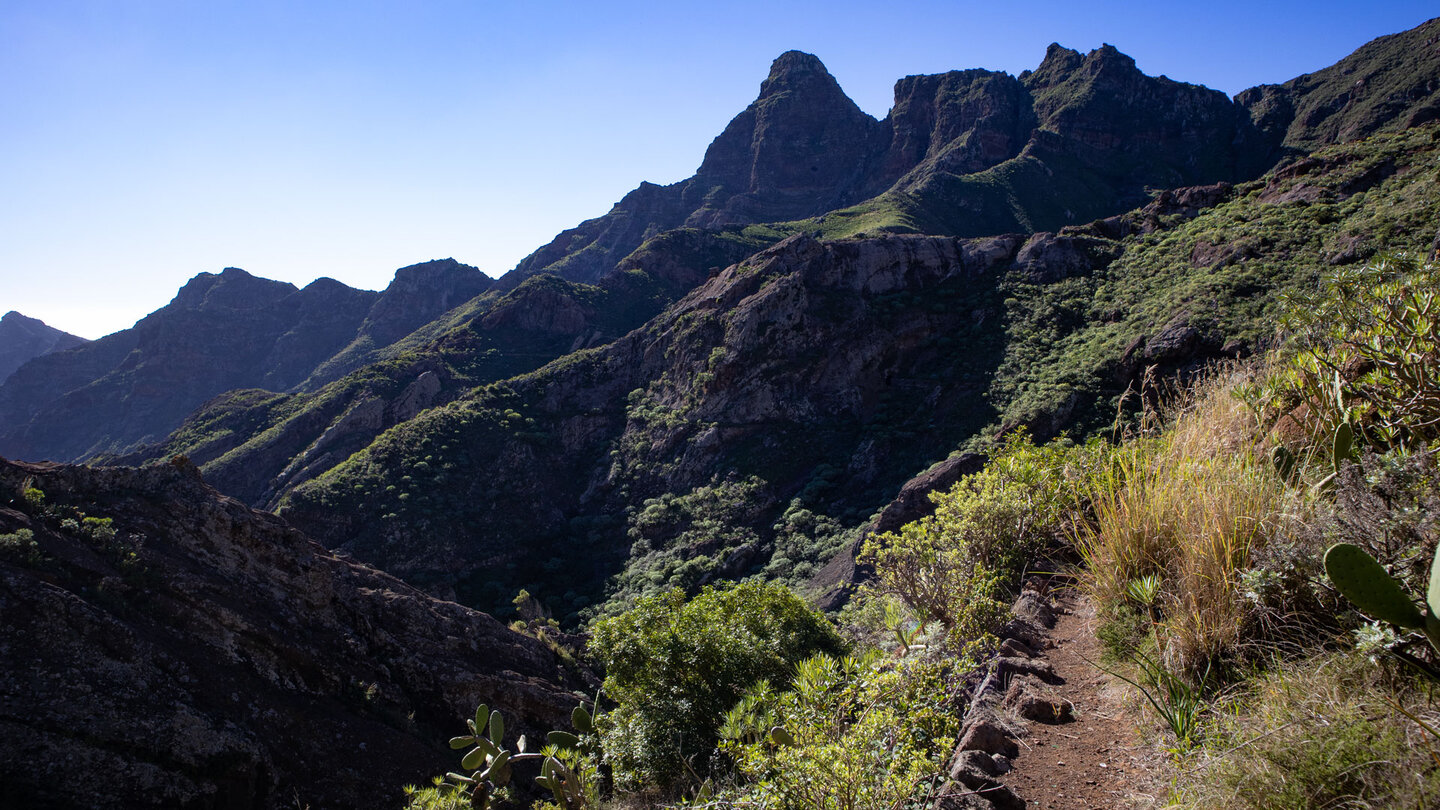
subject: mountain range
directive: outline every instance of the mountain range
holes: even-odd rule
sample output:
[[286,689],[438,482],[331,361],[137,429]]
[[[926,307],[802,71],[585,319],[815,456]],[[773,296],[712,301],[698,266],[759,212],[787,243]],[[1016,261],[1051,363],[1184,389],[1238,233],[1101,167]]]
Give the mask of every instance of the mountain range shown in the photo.
[[[977,69],[899,79],[888,117],[877,121],[852,103],[816,57],[791,50],[774,61],[756,99],[713,141],[694,177],[666,187],[643,183],[603,215],[561,233],[496,281],[450,258],[401,269],[384,292],[354,290],[327,278],[300,289],[233,269],[195,276],[170,303],[127,330],[74,347],[36,350],[0,385],[0,456],[90,463],[91,469],[14,464],[4,469],[12,490],[64,491],[75,508],[133,522],[137,553],[166,582],[186,564],[162,539],[182,530],[145,509],[221,511],[248,528],[208,534],[205,543],[251,547],[254,531],[345,581],[432,612],[441,598],[502,615],[524,588],[567,626],[616,612],[646,593],[756,575],[785,582],[834,608],[859,576],[854,552],[865,533],[915,515],[924,493],[975,469],[995,440],[1023,431],[1040,438],[1121,430],[1156,384],[1268,346],[1280,298],[1331,268],[1396,250],[1433,255],[1440,243],[1440,19],[1375,41],[1325,70],[1234,96],[1146,74],[1110,45],[1084,54],[1053,44],[1038,67],[1017,76]],[[96,584],[122,575],[83,560],[76,539],[14,503],[0,529],[32,528],[59,570],[0,564],[15,603],[30,604],[57,582],[105,618],[153,637],[217,633],[107,601]],[[424,679],[404,681],[392,672],[372,679],[403,710],[438,688]],[[280,558],[246,574],[283,604],[294,574]],[[534,651],[526,677],[567,684],[554,661]],[[295,780],[257,747],[267,792]],[[483,626],[496,644],[523,644],[457,605],[453,620]],[[211,583],[196,600],[240,598]],[[333,621],[341,629],[372,608],[356,607]],[[75,635],[95,630],[34,627],[23,632]],[[21,342],[0,330],[5,357]]]

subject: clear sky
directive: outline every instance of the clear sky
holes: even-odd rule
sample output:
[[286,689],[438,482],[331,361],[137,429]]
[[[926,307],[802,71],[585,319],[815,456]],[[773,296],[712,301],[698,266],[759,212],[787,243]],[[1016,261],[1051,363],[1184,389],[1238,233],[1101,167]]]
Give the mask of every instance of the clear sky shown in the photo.
[[399,266],[451,255],[497,277],[561,230],[605,211],[641,180],[667,184],[692,175],[710,141],[756,94],[773,58],[789,48],[816,53],[863,110],[883,118],[900,76],[976,67],[1018,72],[1036,66],[1052,40],[1085,52],[1108,42],[1135,58],[1141,70],[1234,93],[1327,66],[1376,36],[1408,29],[1440,12],[1433,2],[976,2],[576,2],[452,0],[2,0],[0,21],[0,305],[92,339],[124,327],[168,302],[187,278],[231,266],[301,286],[323,275],[360,288],[382,289]]

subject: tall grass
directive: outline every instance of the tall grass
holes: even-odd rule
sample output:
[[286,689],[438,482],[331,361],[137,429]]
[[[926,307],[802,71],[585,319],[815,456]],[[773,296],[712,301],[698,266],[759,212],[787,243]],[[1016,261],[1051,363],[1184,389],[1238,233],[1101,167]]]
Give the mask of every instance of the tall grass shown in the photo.
[[1148,421],[1164,430],[1152,436],[1128,442],[1116,450],[1110,468],[1098,475],[1092,497],[1093,521],[1084,526],[1075,540],[1088,568],[1088,587],[1099,605],[1124,603],[1132,582],[1146,576],[1160,577],[1157,636],[1170,665],[1196,670],[1232,651],[1241,641],[1252,607],[1240,588],[1240,575],[1250,564],[1254,551],[1285,533],[1296,504],[1255,442],[1256,424],[1252,411],[1230,393],[1246,371],[1225,371],[1200,380],[1188,394]]

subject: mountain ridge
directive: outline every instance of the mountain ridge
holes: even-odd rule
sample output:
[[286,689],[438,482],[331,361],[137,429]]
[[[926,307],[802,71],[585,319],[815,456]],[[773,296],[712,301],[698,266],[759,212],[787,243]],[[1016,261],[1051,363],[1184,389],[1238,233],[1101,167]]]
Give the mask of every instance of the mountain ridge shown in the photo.
[[28,317],[16,311],[9,311],[0,317],[0,384],[26,362],[38,356],[77,347],[86,344],[88,340],[49,326],[40,320]]
[[162,440],[202,403],[233,388],[261,388],[280,391],[316,386],[372,359],[378,351],[491,286],[491,281],[477,269],[446,258],[400,269],[384,292],[356,290],[328,277],[319,278],[303,287],[256,277],[238,268],[199,273],[182,286],[170,303],[126,329],[67,352],[34,358],[0,384],[0,455],[37,459],[79,460]]

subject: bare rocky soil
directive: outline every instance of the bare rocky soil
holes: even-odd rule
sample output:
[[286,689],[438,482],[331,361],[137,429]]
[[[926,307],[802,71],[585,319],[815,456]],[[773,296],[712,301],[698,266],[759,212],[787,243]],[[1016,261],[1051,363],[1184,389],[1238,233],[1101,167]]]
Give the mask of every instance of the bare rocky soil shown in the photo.
[[1071,588],[1048,593],[1027,588],[1016,603],[1014,620],[1004,629],[1001,652],[977,687],[951,767],[952,789],[948,807],[1061,810],[1149,806],[1155,791],[1155,775],[1164,766],[1155,747],[1142,739],[1139,731],[1149,720],[1136,715],[1126,692],[1130,688],[1093,665],[1102,655],[1095,633],[1096,616],[1092,603]]

